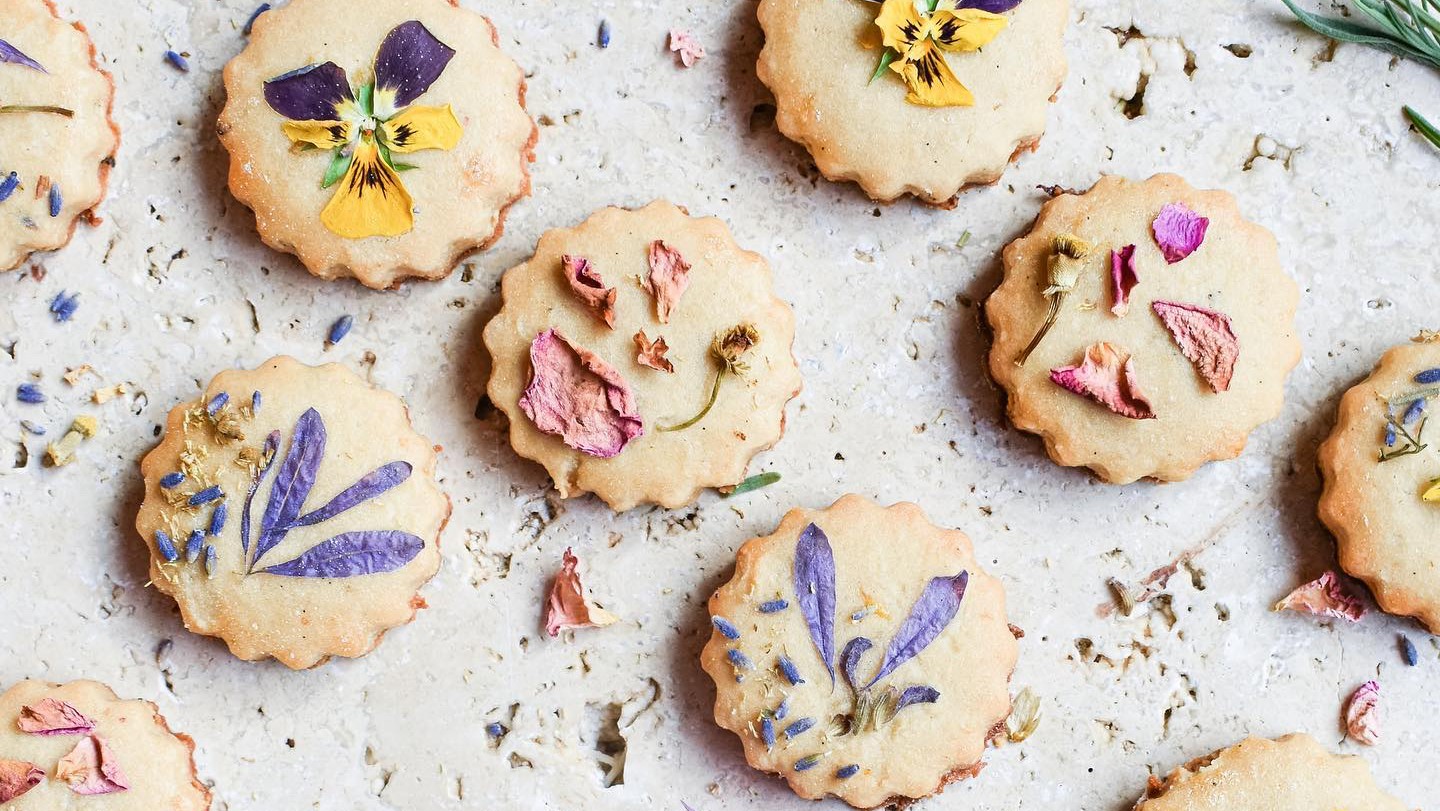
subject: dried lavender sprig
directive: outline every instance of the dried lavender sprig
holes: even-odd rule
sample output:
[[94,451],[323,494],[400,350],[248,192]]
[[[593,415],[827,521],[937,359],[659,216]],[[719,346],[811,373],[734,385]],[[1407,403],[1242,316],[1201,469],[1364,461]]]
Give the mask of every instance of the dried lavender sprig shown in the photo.
[[4,202],[12,195],[19,185],[18,172],[11,171],[0,183],[0,202]]
[[203,553],[204,541],[205,534],[198,530],[191,532],[186,544],[186,549],[185,554],[187,562],[193,563],[200,559]]
[[610,47],[612,36],[611,26],[608,19],[600,21],[597,37],[597,44],[599,48],[604,49]]
[[848,779],[859,773],[860,769],[859,764],[850,764],[839,769],[835,773],[836,779]]
[[780,669],[792,686],[796,686],[805,683],[797,667],[788,657],[781,655],[778,659],[778,664]]
[[205,554],[205,565],[206,573],[208,578],[214,578],[218,572],[218,554],[215,547],[212,545],[206,547]]
[[226,406],[231,398],[227,392],[220,392],[213,397],[206,405],[206,410],[209,415],[213,416]]
[[342,341],[349,333],[353,327],[354,319],[352,315],[346,314],[337,319],[331,326],[327,336],[327,344],[331,346],[335,345]]
[[765,742],[767,749],[773,748],[776,741],[776,735],[773,721],[767,717],[761,717],[761,730],[762,740]]
[[[498,738],[503,737],[507,730],[500,722],[492,722],[485,727],[488,735],[492,738]],[[268,3],[265,7],[268,8]]]
[[53,218],[58,217],[63,208],[63,198],[61,188],[58,183],[53,183],[49,189],[48,202],[49,216]]
[[228,515],[228,508],[226,502],[222,501],[214,509],[208,529],[208,534],[212,537],[218,536],[224,529]]
[[156,530],[154,535],[158,551],[167,562],[174,562],[178,559],[179,555],[172,540],[167,533],[162,530]]
[[184,473],[176,471],[167,474],[161,478],[159,484],[162,489],[172,489],[183,483],[187,479]]
[[784,731],[786,738],[792,740],[815,726],[815,719],[811,717],[803,717],[791,723]]
[[722,617],[716,616],[712,616],[712,624],[720,634],[728,639],[735,640],[739,639],[741,635],[739,630],[734,624]]

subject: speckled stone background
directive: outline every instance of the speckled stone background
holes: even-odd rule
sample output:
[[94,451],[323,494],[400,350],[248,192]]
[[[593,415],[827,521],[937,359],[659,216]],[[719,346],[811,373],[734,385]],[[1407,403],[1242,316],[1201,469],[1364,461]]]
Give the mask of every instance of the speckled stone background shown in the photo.
[[[1248,735],[1307,730],[1343,752],[1340,705],[1355,685],[1378,676],[1384,686],[1384,742],[1363,752],[1381,783],[1414,807],[1440,798],[1438,642],[1410,622],[1376,615],[1343,627],[1269,609],[1287,590],[1335,565],[1331,539],[1316,520],[1314,456],[1341,391],[1364,375],[1384,348],[1440,323],[1434,247],[1440,212],[1440,156],[1403,123],[1403,102],[1440,119],[1440,74],[1368,49],[1332,44],[1294,25],[1277,0],[1077,2],[1066,44],[1072,67],[1043,144],[994,187],[969,194],[949,213],[905,203],[877,208],[853,188],[820,180],[804,152],[775,132],[769,96],[752,71],[761,42],[752,2],[472,3],[497,22],[503,47],[528,70],[530,108],[541,125],[533,197],[514,207],[505,238],[446,280],[385,294],[313,280],[291,259],[265,249],[224,187],[227,160],[213,133],[223,64],[240,49],[251,0],[61,0],[62,13],[86,21],[116,82],[123,141],[102,226],[80,229],[70,246],[0,280],[0,678],[95,678],[157,703],[175,727],[196,737],[201,778],[215,787],[215,809],[679,809],[682,798],[700,811],[810,807],[744,765],[737,742],[710,723],[712,688],[695,660],[709,629],[703,602],[730,571],[734,549],[794,505],[823,505],[847,491],[922,504],[936,521],[965,529],[1009,590],[1012,621],[1027,630],[1015,682],[1044,696],[1044,720],[1032,739],[993,751],[981,779],[953,786],[921,808],[1121,811],[1140,793],[1148,776]],[[1050,464],[1037,440],[1012,431],[983,372],[978,306],[998,281],[1000,247],[1025,230],[1042,199],[1036,183],[1086,188],[1101,172],[1143,176],[1164,169],[1235,192],[1248,215],[1277,232],[1285,261],[1305,291],[1298,319],[1307,354],[1287,385],[1287,407],[1237,461],[1211,465],[1185,484],[1113,488]],[[693,509],[612,514],[593,498],[558,503],[540,469],[513,456],[494,411],[478,406],[489,366],[478,335],[497,304],[498,274],[526,257],[542,229],[575,223],[603,204],[638,205],[662,196],[728,220],[741,244],[766,254],[798,316],[805,391],[790,407],[788,436],[754,468],[784,473],[781,484],[731,501],[708,494]],[[171,407],[224,367],[256,365],[275,353],[346,364],[409,400],[419,429],[444,446],[440,475],[455,501],[442,571],[424,593],[432,607],[368,657],[301,673],[233,660],[219,643],[187,634],[170,602],[146,586],[145,554],[131,526],[141,491],[136,465]],[[551,641],[540,631],[541,596],[567,545],[583,558],[589,587],[624,623]],[[43,441],[19,433],[22,416],[61,431],[76,413],[100,415],[105,429],[68,468],[42,468]],[[1132,585],[1189,550],[1199,550],[1155,599],[1128,618],[1103,615],[1109,577]],[[709,55],[687,72],[663,48],[670,25],[695,31]],[[61,288],[82,293],[74,322],[53,324],[46,303]],[[37,377],[51,398],[43,407],[16,404],[14,385]],[[344,312],[357,317],[352,336],[325,352],[327,326]],[[124,381],[132,392],[100,407],[89,403],[91,390]],[[1395,640],[1403,631],[1419,645],[1420,667],[1404,667]],[[162,60],[167,47],[190,53],[191,73],[179,73]],[[87,362],[100,374],[68,387],[60,375]],[[605,788],[606,764],[624,753],[623,783]],[[612,47],[595,47],[600,19],[613,25]],[[483,730],[494,720],[512,730],[496,743]]]

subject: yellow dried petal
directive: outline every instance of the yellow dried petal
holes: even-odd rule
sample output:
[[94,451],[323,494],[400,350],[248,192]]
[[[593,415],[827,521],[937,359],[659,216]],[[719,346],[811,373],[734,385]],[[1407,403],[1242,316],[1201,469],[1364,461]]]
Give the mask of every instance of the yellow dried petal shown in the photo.
[[892,63],[890,68],[902,76],[910,90],[906,98],[908,103],[930,107],[973,106],[975,101],[972,93],[955,77],[938,46],[929,39],[920,42],[910,49],[906,58]]
[[882,34],[882,41],[884,45],[897,51],[904,60],[914,46],[922,40],[926,24],[912,0],[885,0],[875,22]]
[[345,121],[287,121],[282,124],[283,130],[293,143],[309,144],[321,149],[331,149],[343,146],[350,141],[352,133],[352,124]]
[[393,153],[405,153],[428,149],[452,150],[459,142],[462,135],[462,128],[449,104],[442,106],[411,105],[382,125],[386,145]]
[[356,145],[354,160],[334,195],[321,214],[322,223],[332,232],[344,238],[357,239],[375,236],[396,236],[409,232],[413,226],[412,200],[396,173],[381,157],[375,141],[366,139]]
[[1423,500],[1430,502],[1440,502],[1440,479],[1436,479],[1426,490],[1422,496]]
[[1007,17],[976,9],[953,9],[954,4],[952,0],[944,4],[929,17],[926,34],[943,49],[950,51],[974,51],[989,43],[1008,26]]

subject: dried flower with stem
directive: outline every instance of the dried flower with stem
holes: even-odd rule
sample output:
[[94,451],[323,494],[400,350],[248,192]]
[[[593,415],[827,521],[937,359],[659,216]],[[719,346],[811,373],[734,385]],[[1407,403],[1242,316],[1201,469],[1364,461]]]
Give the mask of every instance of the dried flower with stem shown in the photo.
[[1052,244],[1052,252],[1048,261],[1048,275],[1049,285],[1042,293],[1050,302],[1050,308],[1045,321],[1032,340],[1015,362],[1022,367],[1055,323],[1066,296],[1072,291],[1078,282],[1083,260],[1088,258],[1093,249],[1091,244],[1071,234],[1060,234],[1055,237]]
[[722,382],[727,375],[742,376],[749,374],[749,366],[744,357],[760,340],[759,332],[753,324],[740,324],[717,334],[712,341],[709,354],[719,365],[714,375],[710,393],[706,403],[697,414],[684,422],[667,426],[660,426],[657,430],[666,432],[683,430],[696,424],[704,418],[716,403]]

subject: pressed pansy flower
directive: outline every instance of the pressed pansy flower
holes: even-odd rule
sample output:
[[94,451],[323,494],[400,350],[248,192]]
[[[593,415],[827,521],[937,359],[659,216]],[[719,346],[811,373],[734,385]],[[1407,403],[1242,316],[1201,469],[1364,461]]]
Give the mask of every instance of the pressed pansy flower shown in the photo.
[[901,76],[909,88],[907,103],[936,107],[975,105],[974,96],[951,71],[943,52],[975,51],[991,41],[1006,27],[1008,20],[994,11],[1006,11],[1018,5],[1019,1],[940,0],[928,13],[922,13],[912,0],[885,0],[876,21],[882,33],[884,46],[890,50],[882,64]]
[[307,66],[267,81],[263,90],[268,104],[288,120],[283,126],[286,135],[300,147],[333,150],[333,156],[322,183],[326,189],[339,181],[340,187],[320,215],[323,225],[339,236],[356,239],[373,236],[399,236],[413,228],[413,201],[400,179],[399,172],[416,167],[394,161],[394,155],[429,149],[451,150],[458,144],[463,130],[450,105],[437,106],[413,104],[440,76],[456,52],[416,20],[396,25],[381,43],[375,60],[373,81],[353,90],[344,70],[333,62]]

